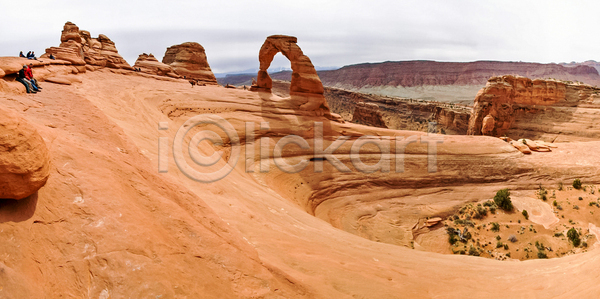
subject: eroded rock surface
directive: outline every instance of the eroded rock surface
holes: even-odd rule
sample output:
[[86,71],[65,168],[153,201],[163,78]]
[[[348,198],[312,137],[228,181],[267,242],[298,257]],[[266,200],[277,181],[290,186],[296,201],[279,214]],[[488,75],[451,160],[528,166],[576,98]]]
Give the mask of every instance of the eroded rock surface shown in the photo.
[[125,69],[134,70],[118,52],[114,42],[105,35],[101,34],[96,38],[92,38],[88,31],[79,30],[78,26],[71,22],[67,22],[64,26],[61,36],[61,43],[59,47],[53,47],[46,49],[46,53],[40,56],[47,59],[51,53],[58,59],[69,61],[76,65],[89,65],[119,69]]
[[217,81],[208,63],[205,50],[201,45],[195,42],[188,42],[181,44],[172,46],[167,49],[162,61],[163,63],[171,66],[176,73],[189,79],[194,79],[205,85],[217,85]]
[[475,99],[474,107],[469,122],[468,135],[508,136],[520,138],[541,139],[547,141],[553,141],[559,137],[563,140],[582,139],[587,139],[600,137],[600,127],[592,120],[600,114],[600,89],[584,84],[553,80],[531,79],[519,76],[507,75],[489,78],[487,85],[479,91]]
[[382,113],[380,110],[378,105],[373,103],[369,103],[359,102],[356,106],[353,116],[352,122],[355,123],[363,124],[376,127],[384,128],[388,128],[384,121]]
[[38,191],[41,187],[45,185],[49,175],[50,161],[48,150],[44,141],[35,128],[26,120],[15,112],[0,107],[0,198],[5,199],[22,199],[31,195]]
[[157,75],[163,76],[167,76],[177,78],[181,77],[176,74],[171,66],[163,63],[157,60],[152,54],[148,54],[144,53],[140,54],[134,65],[134,68],[139,68],[141,72]]

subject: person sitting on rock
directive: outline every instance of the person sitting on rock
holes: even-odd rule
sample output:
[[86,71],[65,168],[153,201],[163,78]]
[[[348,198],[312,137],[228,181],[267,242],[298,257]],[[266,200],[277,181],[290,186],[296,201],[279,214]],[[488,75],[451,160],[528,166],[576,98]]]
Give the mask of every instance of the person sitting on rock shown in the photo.
[[42,89],[39,85],[36,79],[34,79],[31,67],[33,64],[30,63],[30,64],[25,71],[25,75],[27,80],[29,80],[36,91],[38,91],[41,89]]
[[22,69],[20,70],[19,71],[16,80],[20,82],[24,85],[25,85],[27,93],[36,93],[36,92],[31,84],[31,82],[26,78],[25,71],[27,69],[27,65],[24,65]]
[[37,57],[36,59],[34,51],[32,51],[28,53],[27,57],[28,59],[32,59],[37,60]]
[[21,50],[19,56],[20,57],[26,58],[26,57]]
[[55,60],[55,58],[52,53],[51,55],[50,53],[49,57],[50,59]]

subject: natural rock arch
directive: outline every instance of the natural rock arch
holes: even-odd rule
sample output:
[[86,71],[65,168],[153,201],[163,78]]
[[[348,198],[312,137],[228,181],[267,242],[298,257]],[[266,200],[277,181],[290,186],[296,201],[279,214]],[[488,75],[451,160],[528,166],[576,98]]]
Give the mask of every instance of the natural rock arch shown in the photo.
[[276,54],[280,52],[290,61],[292,70],[292,76],[290,90],[290,95],[293,102],[297,102],[302,110],[316,111],[317,115],[323,115],[336,120],[342,120],[339,116],[331,113],[324,96],[324,89],[320,79],[309,57],[305,55],[297,44],[297,38],[292,36],[278,35],[268,36],[260,50],[259,55],[260,68],[258,72],[256,84],[251,87],[251,91],[271,92],[272,84],[272,80],[267,71]]

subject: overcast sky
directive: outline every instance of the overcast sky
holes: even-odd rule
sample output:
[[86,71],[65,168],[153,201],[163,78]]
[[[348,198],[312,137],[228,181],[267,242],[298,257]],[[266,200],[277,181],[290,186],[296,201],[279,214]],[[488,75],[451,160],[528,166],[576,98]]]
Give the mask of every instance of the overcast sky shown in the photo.
[[[309,0],[297,1],[254,0],[206,1],[179,0],[163,1],[140,1],[116,0],[94,1],[26,1],[0,0],[2,11],[2,26],[0,30],[0,56],[15,56],[20,51],[34,50],[39,57],[46,47],[59,45],[61,29],[66,21],[72,21],[82,30],[88,31],[95,37],[103,33],[114,41],[121,55],[132,65],[140,53],[153,53],[160,61],[168,46],[189,41],[198,42],[204,46],[212,69],[216,73],[258,68],[258,52],[265,38],[274,34],[284,34],[298,37],[298,44],[317,66],[340,66],[365,62],[408,60],[466,61],[487,60],[545,62],[560,62],[600,60],[600,40],[598,32],[600,28],[600,2],[590,1],[451,1],[400,1]],[[272,66],[289,67],[289,62],[279,55]]]

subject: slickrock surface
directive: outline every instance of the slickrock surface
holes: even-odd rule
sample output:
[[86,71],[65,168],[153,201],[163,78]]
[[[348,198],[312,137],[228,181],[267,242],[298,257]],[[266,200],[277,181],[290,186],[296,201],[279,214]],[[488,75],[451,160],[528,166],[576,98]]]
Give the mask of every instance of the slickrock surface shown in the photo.
[[[325,298],[361,297],[365,298],[482,297],[488,298],[576,296],[593,299],[600,291],[596,271],[600,264],[599,249],[562,258],[516,262],[503,262],[482,258],[426,252],[405,247],[428,234],[444,233],[441,224],[426,226],[426,219],[445,218],[465,203],[488,199],[500,188],[534,190],[543,176],[545,182],[568,181],[577,177],[588,183],[600,183],[599,157],[590,154],[600,145],[600,141],[561,143],[550,152],[525,155],[500,139],[484,136],[444,136],[441,143],[427,139],[442,135],[378,128],[335,122],[300,109],[288,99],[269,94],[211,86],[193,89],[187,81],[167,81],[104,69],[75,75],[83,82],[70,85],[45,84],[43,93],[31,95],[9,91],[0,92],[0,106],[15,110],[38,127],[38,132],[47,142],[53,168],[47,183],[34,199],[0,203],[0,266],[1,296],[16,298],[57,297],[66,294],[75,297],[112,297]],[[178,169],[170,152],[178,129],[191,118],[202,113],[227,119],[240,138],[240,154],[254,148],[254,156],[241,158],[227,177],[207,185],[194,181]],[[391,172],[358,172],[350,158],[353,141],[362,136],[407,138],[408,143],[403,156],[404,172],[397,172],[395,160],[390,161]],[[277,170],[272,154],[261,159],[259,145],[263,136],[272,150],[278,140],[290,133],[305,137],[311,149],[287,145],[281,155],[289,164],[308,159],[307,168],[295,174]],[[328,160],[314,159],[314,122],[324,123],[324,148],[340,136],[351,137],[333,153],[351,172],[337,171]],[[221,146],[204,140],[195,147],[205,158],[218,151],[229,158],[233,152],[223,131],[212,128],[224,141]],[[168,173],[158,173],[159,137],[168,138]],[[378,149],[367,144],[361,148],[361,161],[372,166],[381,158]],[[437,171],[428,172],[428,141],[437,144]],[[245,138],[246,122],[254,123],[255,142]],[[269,162],[268,172],[259,172],[260,161]],[[323,162],[324,172],[314,172],[314,165]],[[199,171],[210,171],[214,168],[204,168],[185,160]],[[254,172],[246,172],[247,161],[253,161]],[[260,130],[260,122],[269,122],[269,129]],[[220,161],[212,167],[221,168],[226,162]]]
[[481,89],[476,97],[472,115],[469,122],[468,135],[510,136],[515,139],[521,138],[538,139],[547,141],[590,140],[596,140],[600,138],[600,126],[595,120],[600,114],[600,89],[588,85],[571,83],[553,80],[534,80],[518,76],[507,75],[490,78],[485,87]]
[[171,66],[176,73],[189,79],[195,79],[205,85],[217,85],[217,81],[208,63],[204,48],[200,44],[193,42],[188,42],[181,44],[172,46],[167,49],[162,61],[163,63]]

